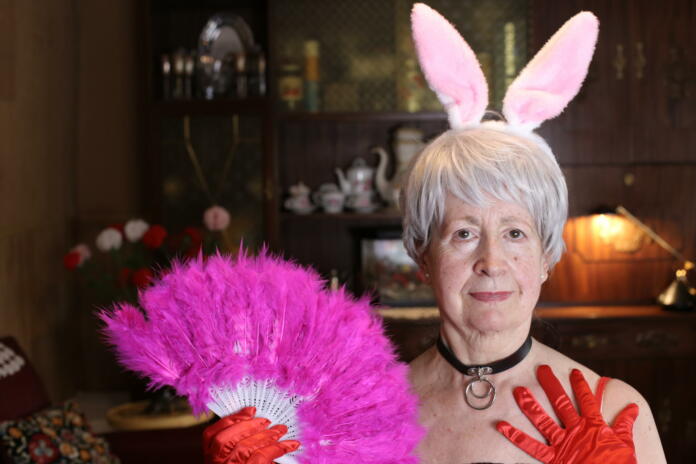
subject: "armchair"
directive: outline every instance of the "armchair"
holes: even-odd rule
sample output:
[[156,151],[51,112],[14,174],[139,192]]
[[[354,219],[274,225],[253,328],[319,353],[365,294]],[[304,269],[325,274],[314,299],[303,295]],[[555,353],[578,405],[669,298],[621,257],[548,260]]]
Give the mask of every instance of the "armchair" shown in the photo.
[[[202,442],[202,433],[207,423],[195,427],[139,431],[116,431],[100,435],[109,443],[112,453],[121,459],[122,464],[150,464],[158,462],[189,464],[203,463]],[[0,422],[7,420],[17,420],[38,412],[52,405],[42,381],[24,352],[12,336],[0,337]],[[0,440],[0,464],[11,464],[6,452]]]

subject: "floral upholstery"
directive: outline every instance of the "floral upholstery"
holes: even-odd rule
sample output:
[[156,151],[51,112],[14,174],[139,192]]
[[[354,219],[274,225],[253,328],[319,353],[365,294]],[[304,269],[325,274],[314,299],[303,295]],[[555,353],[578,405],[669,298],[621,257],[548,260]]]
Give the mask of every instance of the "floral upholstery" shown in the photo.
[[92,434],[83,414],[79,410],[76,402],[68,401],[61,406],[44,410],[21,419],[11,420],[0,423],[0,441],[10,462],[19,464],[32,463],[44,464],[55,463],[81,463],[88,462],[96,464],[116,464],[120,461],[110,453],[108,444],[104,439]]

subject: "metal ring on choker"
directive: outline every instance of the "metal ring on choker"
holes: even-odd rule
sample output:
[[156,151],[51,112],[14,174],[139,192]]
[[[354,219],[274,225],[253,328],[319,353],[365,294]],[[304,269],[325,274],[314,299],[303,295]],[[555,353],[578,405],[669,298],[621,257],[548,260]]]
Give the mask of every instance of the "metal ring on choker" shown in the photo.
[[[494,402],[496,395],[496,389],[492,382],[484,376],[499,373],[509,369],[520,363],[528,354],[531,348],[532,342],[531,335],[528,335],[525,341],[514,353],[500,360],[491,363],[487,365],[479,365],[471,366],[463,364],[445,344],[441,337],[439,337],[436,344],[439,352],[448,363],[461,373],[467,376],[474,377],[466,383],[464,394],[464,398],[468,406],[477,410],[483,410],[489,408]],[[485,384],[487,388],[484,394],[475,393],[474,386],[477,384]],[[480,405],[475,404],[476,402],[470,396],[480,400],[488,398],[487,402]]]

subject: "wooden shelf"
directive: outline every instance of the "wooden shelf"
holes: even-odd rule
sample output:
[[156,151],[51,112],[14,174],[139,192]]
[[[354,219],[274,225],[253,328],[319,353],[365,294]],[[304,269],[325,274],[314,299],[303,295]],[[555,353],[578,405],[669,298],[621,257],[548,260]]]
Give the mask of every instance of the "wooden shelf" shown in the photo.
[[401,216],[395,211],[384,211],[362,214],[358,213],[344,212],[336,214],[330,214],[318,212],[307,214],[297,214],[289,212],[282,212],[280,215],[282,221],[321,221],[352,222],[364,224],[397,225],[401,225]]
[[300,111],[296,112],[277,112],[277,118],[290,121],[349,121],[370,120],[393,121],[446,121],[447,117],[445,112],[413,112],[415,113],[394,111],[376,112],[309,112]]
[[249,97],[242,99],[223,99],[205,100],[201,99],[185,100],[173,100],[156,102],[151,105],[152,111],[155,115],[162,116],[207,115],[225,115],[237,113],[254,114],[262,115],[270,111],[270,101],[269,97]]
[[[208,100],[202,99],[157,101],[150,104],[152,111],[160,115],[211,114],[225,114],[237,112],[250,113],[271,112],[272,103],[269,96],[263,97],[250,97],[242,99],[235,99],[229,98]],[[444,121],[448,118],[444,112],[417,112],[413,113],[393,111],[379,112],[307,112],[303,111],[293,112],[283,112],[277,111],[273,113],[277,119],[291,121],[349,121],[371,120],[390,121]]]

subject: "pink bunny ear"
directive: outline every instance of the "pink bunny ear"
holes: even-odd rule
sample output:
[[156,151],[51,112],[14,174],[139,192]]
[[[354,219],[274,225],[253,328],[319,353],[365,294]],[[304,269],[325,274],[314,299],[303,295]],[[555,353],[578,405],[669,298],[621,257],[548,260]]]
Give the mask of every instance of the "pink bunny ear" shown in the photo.
[[561,27],[527,65],[507,90],[503,106],[503,113],[511,126],[519,126],[528,130],[533,130],[546,120],[557,117],[578,92],[587,74],[597,40],[599,24],[598,20],[591,12],[581,12],[570,19]]
[[448,112],[450,127],[457,128],[479,123],[488,105],[488,89],[484,75],[474,53],[451,23],[434,10],[422,3],[416,3],[412,10],[411,18],[413,38],[421,67],[430,86],[436,93]]

